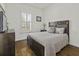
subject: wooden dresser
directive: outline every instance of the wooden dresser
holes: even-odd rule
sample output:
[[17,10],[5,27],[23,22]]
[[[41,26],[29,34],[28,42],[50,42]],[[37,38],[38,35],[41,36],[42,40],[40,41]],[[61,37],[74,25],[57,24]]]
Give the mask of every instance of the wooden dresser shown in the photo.
[[3,55],[3,41],[4,33],[0,33],[0,56]]
[[[3,48],[1,49],[2,51],[0,55],[3,55],[3,56],[14,56],[15,55],[15,33],[14,32],[13,33],[0,33],[0,36],[2,36],[0,37],[1,39],[0,40],[2,40],[1,47],[0,48]],[[2,38],[1,37],[2,37]]]

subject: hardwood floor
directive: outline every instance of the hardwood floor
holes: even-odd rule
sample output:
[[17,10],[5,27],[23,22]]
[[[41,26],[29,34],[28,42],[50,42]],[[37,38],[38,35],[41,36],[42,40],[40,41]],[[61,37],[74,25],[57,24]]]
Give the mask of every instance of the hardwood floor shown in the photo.
[[[23,41],[19,41],[15,43],[15,55],[18,56],[33,56],[34,54],[32,50],[28,47],[27,42],[26,40],[21,40]],[[67,46],[61,50],[61,51],[57,53],[57,56],[79,56],[79,48],[69,45]]]
[[74,46],[69,45],[67,46],[61,50],[61,51],[57,53],[57,56],[79,56],[79,48],[78,47],[74,47]]
[[15,55],[18,56],[31,56],[33,52],[32,51],[27,45],[27,41],[25,40],[21,41],[19,41],[15,43]]

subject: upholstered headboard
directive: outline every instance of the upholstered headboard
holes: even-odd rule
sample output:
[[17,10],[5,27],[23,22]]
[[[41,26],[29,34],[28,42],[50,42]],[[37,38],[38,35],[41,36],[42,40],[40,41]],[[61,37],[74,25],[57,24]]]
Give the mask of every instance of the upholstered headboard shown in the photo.
[[61,28],[65,28],[64,34],[65,33],[67,33],[69,37],[69,20],[64,20],[66,21],[61,21],[49,22],[49,27],[56,27]]

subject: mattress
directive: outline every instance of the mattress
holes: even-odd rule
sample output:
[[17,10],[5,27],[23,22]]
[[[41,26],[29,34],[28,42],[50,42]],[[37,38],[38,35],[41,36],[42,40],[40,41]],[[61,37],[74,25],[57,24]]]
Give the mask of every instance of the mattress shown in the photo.
[[68,35],[66,34],[60,34],[54,33],[42,32],[39,32],[35,33],[29,33],[30,36],[36,41],[45,47],[45,48],[44,52],[45,51],[44,55],[47,56],[55,56],[57,52],[59,52],[62,48],[68,44]]

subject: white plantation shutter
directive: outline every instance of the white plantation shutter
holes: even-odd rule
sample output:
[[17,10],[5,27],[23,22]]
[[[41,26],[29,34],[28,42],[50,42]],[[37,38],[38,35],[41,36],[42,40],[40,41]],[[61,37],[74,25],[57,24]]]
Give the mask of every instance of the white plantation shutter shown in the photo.
[[23,31],[28,32],[32,31],[31,30],[31,14],[29,13],[30,14],[22,13],[22,19],[23,19],[22,23],[22,27]]
[[26,23],[28,26],[29,33],[31,30],[31,14],[29,14],[31,13],[27,14],[27,19]]

